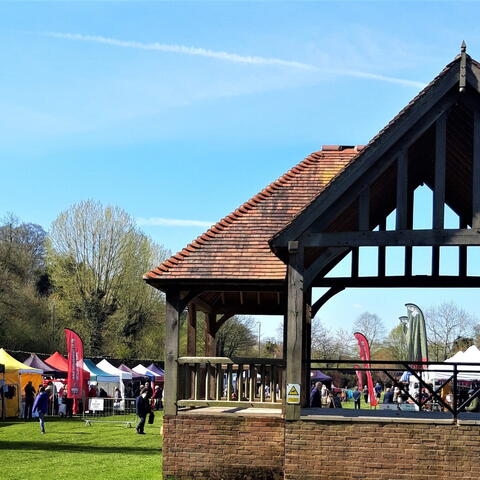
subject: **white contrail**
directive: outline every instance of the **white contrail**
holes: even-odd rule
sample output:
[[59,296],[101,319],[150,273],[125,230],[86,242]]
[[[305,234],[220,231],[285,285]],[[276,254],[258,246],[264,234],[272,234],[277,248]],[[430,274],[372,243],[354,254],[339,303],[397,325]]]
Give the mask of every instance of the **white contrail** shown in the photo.
[[154,43],[144,43],[133,41],[126,41],[98,36],[76,34],[55,32],[46,32],[45,35],[51,37],[90,42],[100,43],[115,46],[127,48],[175,53],[213,58],[237,63],[241,63],[261,65],[276,65],[307,70],[312,70],[317,69],[312,65],[304,63],[273,58],[253,56],[245,56],[221,51],[217,51],[201,48],[178,45]]
[[187,227],[208,227],[212,226],[216,222],[212,222],[195,220],[171,219],[167,218],[156,217],[144,218],[140,217],[136,219],[138,224],[144,226],[164,226]]
[[321,72],[332,75],[363,78],[397,84],[409,87],[420,88],[424,87],[425,83],[361,71],[324,68],[306,63],[275,58],[255,56],[246,56],[227,52],[210,50],[202,48],[171,44],[151,43],[143,43],[135,41],[125,41],[101,36],[56,32],[43,32],[43,35],[55,38],[97,43],[119,47],[153,51],[157,51],[212,58],[229,62],[256,65],[272,65],[296,69]]

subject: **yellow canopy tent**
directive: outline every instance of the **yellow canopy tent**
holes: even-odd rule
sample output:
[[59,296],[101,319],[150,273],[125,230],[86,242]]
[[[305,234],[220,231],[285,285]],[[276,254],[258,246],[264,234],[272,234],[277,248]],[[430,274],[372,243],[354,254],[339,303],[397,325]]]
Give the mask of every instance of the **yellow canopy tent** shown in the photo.
[[24,389],[28,382],[31,381],[36,390],[42,385],[43,379],[42,377],[43,371],[28,366],[18,361],[10,355],[2,348],[0,348],[0,364],[5,365],[5,372],[4,377],[5,383],[3,395],[4,403],[0,407],[3,411],[5,408],[5,412],[2,411],[2,416],[11,417],[19,416],[21,412],[21,400],[24,393]]

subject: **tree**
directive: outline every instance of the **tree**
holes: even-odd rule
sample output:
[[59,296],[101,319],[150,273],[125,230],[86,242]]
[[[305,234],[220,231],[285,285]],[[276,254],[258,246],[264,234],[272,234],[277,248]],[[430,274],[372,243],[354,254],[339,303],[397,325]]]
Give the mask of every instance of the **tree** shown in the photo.
[[257,344],[257,339],[253,330],[254,326],[254,320],[250,317],[237,317],[235,316],[226,321],[218,331],[216,336],[217,348],[217,355],[229,357],[237,355],[251,353],[251,349]]
[[337,357],[337,345],[330,330],[324,325],[320,318],[316,317],[312,320],[311,335],[311,357],[317,359],[331,359]]
[[73,326],[84,338],[86,349],[90,354],[104,354],[107,347],[111,353],[123,356],[139,353],[138,343],[151,346],[150,337],[146,338],[141,334],[146,324],[155,329],[155,334],[162,330],[163,300],[161,295],[142,281],[142,274],[160,261],[168,253],[162,248],[157,246],[136,228],[134,219],[119,207],[103,207],[99,202],[83,201],[62,212],[52,224],[47,258],[49,270],[55,290],[55,298],[58,313],[66,326]]
[[47,299],[40,294],[49,292],[41,292],[38,286],[40,279],[46,277],[44,258],[46,233],[39,225],[28,223],[23,223],[12,214],[8,214],[0,223],[0,338],[2,338],[2,346],[13,349],[36,350],[48,349],[51,331],[49,327],[50,314]]
[[472,316],[452,302],[445,302],[440,305],[435,307],[430,307],[425,313],[429,352],[430,359],[436,361],[443,361],[455,353],[455,342],[461,337],[473,337],[474,320]]
[[362,333],[368,340],[372,354],[379,347],[385,336],[385,328],[382,321],[378,315],[367,312],[363,312],[355,321],[353,327],[353,331]]
[[399,361],[407,359],[407,348],[406,339],[403,327],[404,326],[400,324],[393,328],[389,333],[385,341],[385,348],[384,355],[385,359],[392,360],[399,360]]

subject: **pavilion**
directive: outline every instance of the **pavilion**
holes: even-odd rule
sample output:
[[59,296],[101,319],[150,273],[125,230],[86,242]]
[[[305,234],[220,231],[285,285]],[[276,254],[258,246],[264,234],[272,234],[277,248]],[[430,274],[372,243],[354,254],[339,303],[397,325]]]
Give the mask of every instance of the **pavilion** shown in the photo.
[[[309,420],[302,413],[309,387],[310,331],[312,318],[329,298],[348,287],[480,287],[480,277],[467,274],[468,246],[480,246],[480,64],[467,55],[464,43],[459,55],[365,146],[327,145],[313,153],[179,252],[145,275],[146,282],[166,293],[165,429],[164,468],[166,478],[218,478],[244,478],[234,476],[244,471],[256,478],[326,478],[316,469],[337,468],[336,478],[376,478],[375,469],[367,466],[371,455],[364,450],[365,434],[362,443],[355,442],[356,428],[352,419]],[[411,461],[415,444],[435,438],[429,454],[433,459],[438,452],[438,472],[453,469],[465,479],[480,469],[469,460],[468,450],[451,460],[435,449],[448,447],[449,438],[463,445],[465,435],[472,437],[471,427],[454,430],[450,422],[430,421],[427,428],[412,421],[393,428],[390,420],[372,419],[361,428],[374,440],[380,435],[387,449],[392,436],[397,443],[389,461],[375,467],[384,469],[384,478],[397,478],[393,472]],[[284,359],[216,358],[215,334],[226,320],[236,314],[284,315]],[[421,230],[413,229],[414,190],[424,184],[433,191],[431,228]],[[418,245],[432,249],[431,274],[418,276],[412,273],[412,248]],[[359,248],[368,246],[378,248],[377,275],[365,277],[359,273]],[[458,247],[458,275],[440,275],[440,247]],[[386,247],[401,247],[404,252],[404,266],[402,275],[386,275]],[[332,443],[311,443],[321,437],[351,436],[351,453],[332,460]],[[205,357],[195,356],[197,312],[205,313]],[[179,316],[188,307],[187,357],[179,356]],[[351,274],[346,277],[326,276],[347,254],[351,256]],[[459,216],[458,228],[445,228],[444,213],[446,204]],[[437,467],[416,465],[411,478],[427,478]],[[330,288],[317,302],[311,303],[313,287]],[[385,219],[395,211],[395,228],[388,231]],[[298,396],[290,395],[286,385],[298,387]],[[227,430],[234,433],[227,439],[232,450],[225,449]],[[245,409],[240,421],[237,413],[250,406],[251,418]],[[480,446],[478,432],[469,440]],[[270,386],[270,396],[263,394],[266,385]],[[262,388],[257,393],[258,377]],[[265,408],[262,416],[256,408]]]

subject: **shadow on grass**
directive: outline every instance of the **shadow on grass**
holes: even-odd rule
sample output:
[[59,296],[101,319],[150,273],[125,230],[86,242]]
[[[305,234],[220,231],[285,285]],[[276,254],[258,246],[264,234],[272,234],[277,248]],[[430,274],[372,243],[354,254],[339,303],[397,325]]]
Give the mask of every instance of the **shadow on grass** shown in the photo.
[[5,450],[17,450],[38,451],[42,450],[49,451],[76,452],[79,453],[132,454],[149,455],[162,452],[162,448],[132,447],[120,447],[110,446],[112,447],[89,445],[79,445],[51,442],[45,442],[40,440],[35,442],[31,441],[14,442],[0,441],[0,451]]

